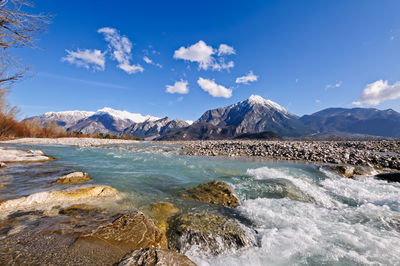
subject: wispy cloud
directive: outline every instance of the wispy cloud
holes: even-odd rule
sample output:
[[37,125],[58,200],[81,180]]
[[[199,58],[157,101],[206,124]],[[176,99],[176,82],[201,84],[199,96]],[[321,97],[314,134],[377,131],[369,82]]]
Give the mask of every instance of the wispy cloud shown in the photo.
[[119,63],[118,67],[123,70],[128,74],[132,74],[144,71],[143,67],[139,64],[131,64],[130,61],[132,57],[132,53],[131,53],[133,45],[132,43],[126,36],[120,35],[119,31],[113,28],[107,27],[99,28],[98,32],[104,35],[105,40],[109,43],[108,46],[111,53],[111,58]]
[[38,74],[38,75],[51,78],[60,79],[69,81],[74,82],[81,83],[93,86],[102,87],[112,88],[121,89],[129,89],[128,87],[120,85],[95,81],[81,79],[70,77],[59,75],[43,72],[42,72]]
[[254,72],[250,70],[249,73],[244,76],[238,77],[235,82],[239,84],[249,84],[250,82],[254,82],[258,80],[258,76],[253,73]]
[[342,83],[342,81],[337,81],[334,83],[328,84],[325,86],[325,90],[331,89],[333,88],[337,88],[341,87]]
[[169,93],[174,94],[172,93],[185,94],[189,93],[188,81],[185,80],[175,81],[174,85],[166,85],[166,92]]
[[143,59],[147,64],[154,65],[160,68],[164,67],[160,64],[158,63],[156,63],[148,57],[146,56],[144,56]]
[[225,44],[220,44],[219,48],[218,49],[218,56],[225,55],[229,55],[236,54],[236,52],[233,47]]
[[209,93],[211,96],[215,97],[219,97],[230,98],[232,95],[232,90],[225,87],[221,85],[218,85],[214,80],[206,79],[200,77],[197,82],[200,87],[205,91]]
[[377,105],[384,101],[389,100],[400,99],[400,82],[396,82],[393,84],[391,86],[387,80],[379,80],[369,84],[367,84],[360,96],[358,101],[353,102],[353,104],[358,106],[363,105]]
[[194,44],[187,47],[182,46],[174,52],[173,59],[181,59],[186,61],[198,63],[200,69],[206,70],[210,69],[215,70],[229,69],[235,66],[233,60],[225,63],[225,59],[219,56],[218,61],[213,55],[217,54],[217,56],[227,55],[235,53],[234,48],[224,44],[221,44],[219,49],[215,49],[211,46],[207,45],[204,41],[200,40],[200,41]]
[[101,52],[100,50],[93,49],[95,50],[88,49],[82,50],[78,49],[75,51],[66,50],[67,54],[66,56],[61,59],[61,61],[76,65],[76,66],[99,71],[104,71],[105,67],[105,52]]

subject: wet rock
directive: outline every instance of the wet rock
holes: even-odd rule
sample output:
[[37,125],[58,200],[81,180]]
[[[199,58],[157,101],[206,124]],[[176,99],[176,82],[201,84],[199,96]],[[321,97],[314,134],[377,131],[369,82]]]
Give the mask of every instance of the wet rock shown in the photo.
[[102,209],[92,206],[85,204],[77,204],[64,208],[62,208],[58,210],[58,214],[76,217],[79,216],[85,216],[83,217],[93,216],[103,211],[102,210]]
[[400,172],[392,172],[390,173],[383,173],[375,175],[376,178],[381,180],[385,180],[389,182],[400,182]]
[[44,156],[45,154],[40,150],[29,150],[27,153],[35,155],[39,155]]
[[2,189],[6,187],[4,184],[0,184],[0,189]]
[[162,232],[166,233],[168,229],[169,225],[168,224],[168,219],[173,215],[179,211],[172,203],[164,202],[154,203],[150,208],[150,216],[153,220],[157,226]]
[[164,233],[155,225],[153,221],[146,216],[142,212],[138,211],[132,213],[122,214],[117,217],[110,223],[99,227],[89,234],[81,236],[77,239],[73,245],[74,249],[84,250],[87,252],[94,253],[101,252],[103,256],[110,256],[116,259],[120,260],[125,254],[134,249],[154,247],[157,248],[167,249],[168,247],[167,240]]
[[97,203],[101,200],[102,204],[105,200],[115,201],[123,198],[122,194],[115,189],[108,186],[93,186],[89,187],[77,187],[69,189],[47,191],[35,193],[26,197],[0,202],[0,213],[7,213],[19,210],[40,209],[50,209],[55,206],[59,205],[62,206],[81,203],[93,202]]
[[238,223],[236,220],[222,216],[209,213],[205,213],[203,214],[191,212],[179,215],[174,218],[167,235],[170,248],[184,254],[192,249],[192,248],[205,254],[217,255],[228,250],[236,250],[244,247],[255,246],[256,244],[255,238],[251,231]]
[[353,174],[355,175],[368,176],[373,175],[377,172],[374,169],[368,166],[356,166],[355,165]]
[[336,172],[348,178],[349,178],[353,177],[355,169],[353,166],[345,165],[330,165],[329,167]]
[[160,249],[154,248],[147,248],[145,249],[136,249],[128,254],[120,261],[118,265],[121,266],[162,266],[166,265],[183,266],[195,266],[196,264],[189,259],[186,255],[177,253],[171,250]]
[[217,181],[212,181],[186,190],[180,195],[182,198],[197,201],[230,207],[236,207],[240,205],[239,200],[235,194],[234,190],[228,185],[223,182]]
[[57,179],[56,184],[65,184],[80,183],[90,181],[91,179],[88,173],[82,172],[73,172],[66,175],[64,175]]
[[2,168],[7,167],[6,163],[2,162],[0,162],[0,168]]

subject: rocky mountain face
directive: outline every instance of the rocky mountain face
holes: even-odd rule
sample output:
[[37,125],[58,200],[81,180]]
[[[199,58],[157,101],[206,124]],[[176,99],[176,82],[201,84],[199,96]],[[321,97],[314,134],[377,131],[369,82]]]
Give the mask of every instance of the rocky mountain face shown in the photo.
[[28,119],[37,121],[41,126],[45,126],[49,123],[56,122],[59,126],[64,127],[67,131],[76,132],[81,132],[87,134],[99,134],[97,133],[116,135],[126,135],[141,138],[150,138],[158,136],[167,130],[189,126],[189,123],[177,119],[173,120],[167,117],[160,119],[160,118],[148,115],[144,116],[140,114],[136,114],[125,111],[121,111],[108,108],[104,108],[95,112],[77,111],[53,112],[29,118]]
[[355,108],[351,109],[339,108],[329,108],[310,115],[305,115],[300,118],[276,103],[253,94],[249,99],[228,106],[206,111],[199,119],[192,124],[176,119],[172,120],[168,117],[160,118],[148,115],[133,114],[126,111],[120,111],[109,108],[104,108],[95,112],[77,111],[51,112],[28,119],[35,119],[40,125],[44,126],[53,121],[70,131],[91,134],[97,133],[132,136],[140,138],[164,140],[227,139],[241,138],[254,139],[278,139],[282,137],[297,137],[330,138],[335,137],[359,139],[372,136],[395,137],[400,137],[400,114],[392,109],[382,110],[371,108]]
[[60,126],[66,128],[66,129],[74,125],[79,121],[83,119],[87,118],[94,114],[96,112],[80,111],[64,111],[62,112],[48,112],[41,115],[28,118],[30,120],[35,120],[39,125],[44,127],[45,126],[50,122],[55,122]]
[[135,123],[128,127],[123,131],[123,135],[127,135],[132,136],[139,138],[153,138],[163,134],[168,131],[174,129],[188,127],[189,123],[183,121],[178,119],[171,120],[170,118],[166,117],[161,119],[155,120],[151,120],[140,123]]
[[342,108],[328,108],[310,115],[305,115],[299,119],[304,125],[310,128],[320,135],[325,135],[329,134],[332,135],[355,134],[392,137],[400,137],[400,113],[397,112],[391,109],[385,110],[380,110],[373,108],[354,108],[350,109]]
[[196,122],[204,122],[209,123],[215,126],[222,127],[226,126],[235,128],[235,135],[239,135],[245,133],[256,133],[266,131],[273,131],[283,136],[288,136],[295,137],[309,134],[311,131],[301,123],[296,115],[290,113],[278,104],[272,101],[264,99],[261,96],[253,95],[248,99],[229,106],[206,111]]

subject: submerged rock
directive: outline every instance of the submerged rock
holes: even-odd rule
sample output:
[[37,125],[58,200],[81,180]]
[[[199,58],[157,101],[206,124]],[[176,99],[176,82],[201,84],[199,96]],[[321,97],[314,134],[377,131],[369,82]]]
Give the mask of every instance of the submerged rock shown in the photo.
[[78,183],[90,181],[91,179],[88,173],[82,172],[73,172],[66,175],[64,175],[57,179],[56,184],[65,184]]
[[348,178],[351,178],[354,174],[354,169],[356,169],[352,166],[346,165],[330,165],[329,167],[334,171]]
[[116,200],[122,199],[122,194],[112,187],[99,185],[101,186],[80,187],[62,190],[56,190],[40,192],[21,198],[0,202],[0,213],[7,213],[19,210],[34,209],[50,209],[54,206],[58,205],[62,206],[85,202],[83,203],[101,200],[102,202],[107,199]]
[[239,200],[234,191],[230,186],[223,182],[219,181],[213,181],[203,184],[201,184],[193,188],[190,188],[181,193],[181,198],[197,201],[230,207],[236,207],[240,205]]
[[185,253],[192,249],[208,254],[217,255],[228,250],[236,250],[244,247],[255,246],[256,242],[255,238],[251,231],[238,223],[236,220],[222,216],[209,213],[204,213],[204,214],[189,212],[175,217],[167,234],[170,248],[175,250],[181,253]]
[[165,233],[167,232],[169,226],[168,223],[168,219],[173,215],[179,211],[172,203],[164,202],[154,203],[150,208],[150,212],[149,215],[154,221],[158,228]]
[[376,178],[378,179],[385,180],[389,182],[400,182],[400,172],[391,172],[389,173],[383,173],[375,175]]
[[144,249],[136,249],[128,254],[119,262],[118,266],[162,266],[167,265],[182,266],[195,266],[196,264],[189,259],[186,255],[177,253],[171,250],[160,249],[154,248],[148,248]]
[[125,254],[134,249],[147,248],[152,247],[166,249],[168,248],[167,240],[165,234],[155,225],[153,221],[146,216],[142,212],[138,211],[132,213],[122,214],[117,217],[110,223],[99,227],[89,234],[81,236],[77,239],[73,245],[74,249],[84,250],[85,252],[94,253],[100,252],[104,256],[111,256],[120,260]]
[[45,154],[40,150],[29,150],[27,153],[31,154],[44,156]]

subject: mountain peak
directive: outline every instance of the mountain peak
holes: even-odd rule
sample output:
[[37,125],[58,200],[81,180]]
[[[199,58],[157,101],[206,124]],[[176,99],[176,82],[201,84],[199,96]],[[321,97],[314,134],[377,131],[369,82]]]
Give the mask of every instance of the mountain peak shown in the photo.
[[289,112],[284,108],[278,104],[270,100],[264,98],[258,95],[251,95],[247,101],[251,104],[256,104],[266,106],[270,108],[277,109],[277,110],[286,114]]
[[151,116],[149,115],[144,116],[140,114],[136,113],[131,113],[127,111],[122,111],[113,109],[109,107],[105,107],[102,109],[97,110],[95,114],[108,114],[116,118],[118,118],[124,120],[128,119],[136,123],[141,123],[146,121],[150,120],[148,121],[157,120],[161,118]]

